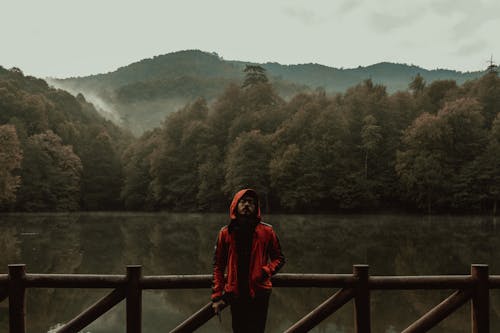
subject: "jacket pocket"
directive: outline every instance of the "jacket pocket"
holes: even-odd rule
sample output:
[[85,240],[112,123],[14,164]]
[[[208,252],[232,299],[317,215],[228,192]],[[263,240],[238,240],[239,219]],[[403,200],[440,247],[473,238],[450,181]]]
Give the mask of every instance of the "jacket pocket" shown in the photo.
[[267,271],[264,267],[266,266],[262,266],[260,275],[256,282],[259,287],[267,289],[272,287],[271,278],[267,272]]

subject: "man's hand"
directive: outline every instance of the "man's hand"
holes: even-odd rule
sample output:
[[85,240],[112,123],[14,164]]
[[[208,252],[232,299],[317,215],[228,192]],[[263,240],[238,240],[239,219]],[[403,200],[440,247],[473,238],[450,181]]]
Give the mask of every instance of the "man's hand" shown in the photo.
[[220,300],[216,302],[214,302],[212,303],[212,307],[216,315],[217,314],[222,310],[222,308],[225,306],[226,302],[225,304],[224,300]]
[[262,268],[261,271],[261,282],[265,281],[269,276],[267,272],[267,271]]

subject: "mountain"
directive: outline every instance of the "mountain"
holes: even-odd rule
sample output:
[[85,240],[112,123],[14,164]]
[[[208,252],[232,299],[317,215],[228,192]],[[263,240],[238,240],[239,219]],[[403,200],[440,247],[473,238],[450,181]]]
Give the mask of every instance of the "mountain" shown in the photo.
[[428,70],[417,66],[411,65],[382,62],[371,66],[348,69],[339,69],[316,64],[288,65],[281,65],[277,63],[269,63],[262,65],[271,75],[277,76],[289,81],[308,86],[313,88],[322,87],[328,92],[342,92],[364,80],[371,79],[374,83],[386,86],[389,92],[394,92],[400,90],[406,90],[408,85],[415,76],[419,74],[429,83],[438,80],[446,79],[453,80],[460,84],[466,81],[480,77],[485,72],[469,72],[465,73],[451,70],[440,69]]
[[[83,93],[87,100],[91,101],[102,114],[130,129],[138,135],[147,130],[158,126],[168,113],[173,112],[201,96],[211,103],[230,83],[241,84],[244,77],[243,70],[247,64],[256,64],[251,62],[225,60],[215,53],[209,53],[198,50],[186,50],[162,55],[136,62],[109,73],[63,79],[49,79],[52,85],[65,89],[75,94]],[[317,64],[282,65],[278,63],[257,64],[266,69],[268,76],[279,94],[286,99],[301,91],[307,91],[322,88],[328,93],[342,92],[364,80],[371,79],[374,83],[386,86],[388,91],[406,90],[412,79],[419,73],[428,83],[442,79],[454,80],[459,84],[479,77],[485,72],[461,72],[442,69],[428,70],[414,65],[398,64],[384,62],[369,66],[349,69],[339,69]]]

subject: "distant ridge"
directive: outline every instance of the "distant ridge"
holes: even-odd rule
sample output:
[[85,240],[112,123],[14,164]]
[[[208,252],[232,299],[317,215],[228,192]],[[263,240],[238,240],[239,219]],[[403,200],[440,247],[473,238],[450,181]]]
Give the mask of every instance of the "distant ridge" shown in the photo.
[[480,77],[485,72],[462,72],[444,69],[429,70],[413,65],[384,62],[364,67],[341,69],[313,63],[292,65],[284,65],[274,62],[260,64],[246,61],[225,60],[217,54],[196,50],[185,50],[157,56],[135,62],[108,73],[62,79],[49,80],[52,84],[75,93],[81,92],[91,101],[102,101],[96,104],[111,105],[119,113],[125,125],[132,129],[134,133],[139,134],[148,129],[158,126],[167,114],[200,97],[210,101],[220,94],[229,83],[240,84],[244,76],[243,70],[247,64],[258,64],[265,68],[268,76],[280,95],[287,98],[301,91],[309,91],[321,87],[328,93],[342,92],[366,79],[371,79],[374,83],[384,85],[389,93],[407,89],[409,83],[419,73],[427,83],[443,79],[454,80],[459,84]]

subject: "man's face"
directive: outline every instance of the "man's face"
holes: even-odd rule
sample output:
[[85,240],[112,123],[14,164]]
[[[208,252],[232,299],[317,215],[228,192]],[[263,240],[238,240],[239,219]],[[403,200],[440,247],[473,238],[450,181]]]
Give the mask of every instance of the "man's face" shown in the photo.
[[243,196],[239,201],[237,207],[237,211],[240,216],[251,216],[255,214],[256,206],[255,200],[253,197],[249,196]]

